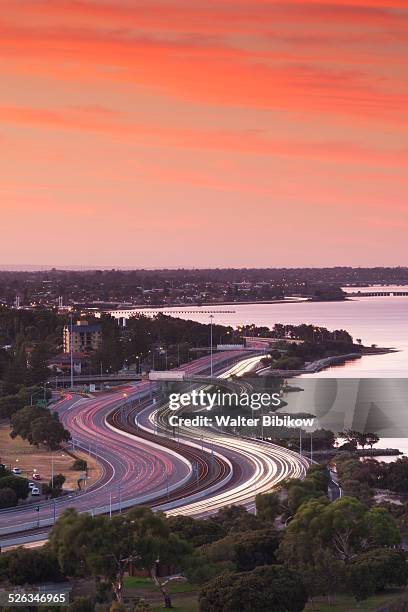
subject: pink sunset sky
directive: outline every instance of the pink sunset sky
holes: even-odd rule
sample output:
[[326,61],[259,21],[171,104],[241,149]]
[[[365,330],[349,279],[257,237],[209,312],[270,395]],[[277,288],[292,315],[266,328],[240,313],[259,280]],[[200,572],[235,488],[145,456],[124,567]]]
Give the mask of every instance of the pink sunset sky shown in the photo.
[[290,0],[286,2],[267,0],[1,0],[0,27],[0,185],[1,219],[0,264],[26,264],[171,267],[180,266],[215,267],[369,265],[408,265],[408,0]]

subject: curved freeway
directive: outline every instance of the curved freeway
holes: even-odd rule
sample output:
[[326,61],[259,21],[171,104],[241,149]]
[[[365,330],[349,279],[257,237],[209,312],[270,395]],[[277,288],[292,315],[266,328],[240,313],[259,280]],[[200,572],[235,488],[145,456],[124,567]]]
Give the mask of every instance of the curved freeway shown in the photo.
[[[137,503],[149,503],[170,513],[205,515],[231,503],[251,503],[256,493],[268,490],[284,478],[301,476],[305,471],[308,462],[291,451],[252,440],[243,440],[213,432],[205,431],[205,442],[190,432],[182,432],[180,440],[163,438],[161,428],[154,425],[154,416],[157,410],[151,401],[142,402],[150,392],[150,382],[141,382],[126,389],[129,395],[127,402],[138,400],[141,405],[124,406],[123,391],[103,395],[96,398],[80,398],[69,395],[55,406],[64,425],[70,430],[75,444],[87,452],[95,455],[102,467],[102,477],[85,491],[54,500],[39,503],[39,513],[33,504],[22,505],[0,512],[1,546],[43,539],[47,530],[63,510],[73,505],[80,511],[103,513],[118,511]],[[227,364],[239,358],[236,353],[220,353],[213,356],[215,368],[227,370],[221,375],[241,374],[251,369],[259,358],[250,357],[226,369]],[[209,357],[203,357],[182,368],[190,375],[201,374],[209,370],[210,364]],[[24,531],[31,531],[23,537],[15,535]],[[137,413],[137,425],[133,418]]]

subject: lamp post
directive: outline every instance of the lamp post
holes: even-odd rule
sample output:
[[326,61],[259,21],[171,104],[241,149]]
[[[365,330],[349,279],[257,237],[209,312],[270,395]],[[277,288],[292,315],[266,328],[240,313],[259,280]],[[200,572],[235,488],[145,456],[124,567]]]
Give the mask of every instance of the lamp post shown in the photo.
[[311,432],[310,443],[310,458],[312,464],[313,462],[313,432]]
[[125,417],[126,415],[126,408],[128,395],[125,391],[123,394],[123,396],[124,402],[122,406],[121,412],[122,416],[122,420],[124,415]]
[[210,318],[210,373],[211,379],[213,376],[213,319],[214,317],[211,313]]
[[72,390],[74,386],[74,382],[73,361],[73,317],[71,313],[70,318],[70,371],[71,377],[70,375],[71,385],[71,390]]

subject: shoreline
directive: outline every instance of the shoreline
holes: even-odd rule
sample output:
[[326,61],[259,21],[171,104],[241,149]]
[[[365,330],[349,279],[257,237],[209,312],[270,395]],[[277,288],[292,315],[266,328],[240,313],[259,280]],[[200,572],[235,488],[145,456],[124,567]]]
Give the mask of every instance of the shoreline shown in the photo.
[[296,377],[304,375],[317,373],[326,369],[334,365],[346,365],[346,362],[350,360],[360,359],[364,356],[379,355],[399,352],[399,350],[394,348],[380,347],[373,348],[367,347],[361,347],[363,348],[362,352],[326,357],[312,362],[306,363],[304,368],[297,370],[276,370],[270,369],[258,375],[261,376],[282,376],[286,378],[292,377]]
[[[146,304],[122,307],[101,309],[101,311],[107,312],[141,310],[156,310],[161,309],[163,310],[177,308],[182,309],[207,307],[228,306],[232,306],[255,305],[259,304],[264,305],[300,303],[315,301],[307,298],[292,298],[280,299],[282,298],[274,300],[261,300],[239,301],[202,302],[198,303],[199,302],[164,304]],[[346,300],[338,300],[342,302]]]
[[283,298],[266,300],[231,301],[203,302],[176,303],[168,304],[141,304],[129,306],[130,305],[120,305],[115,308],[101,308],[100,311],[107,312],[141,310],[151,310],[177,308],[184,309],[193,308],[225,306],[265,305],[303,303],[339,303],[351,301],[349,298],[328,300],[311,297],[299,297],[301,296],[292,297],[288,296],[287,298]]

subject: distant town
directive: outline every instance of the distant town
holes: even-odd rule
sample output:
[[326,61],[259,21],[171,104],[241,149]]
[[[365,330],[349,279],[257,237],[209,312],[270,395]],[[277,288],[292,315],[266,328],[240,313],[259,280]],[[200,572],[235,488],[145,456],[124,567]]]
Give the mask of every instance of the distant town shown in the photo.
[[366,268],[336,267],[335,268],[239,269],[115,270],[90,270],[78,271],[54,269],[39,271],[0,271],[0,305],[35,308],[40,307],[52,308],[70,305],[116,308],[141,306],[148,307],[219,304],[278,301],[285,298],[319,300],[325,301],[342,300],[347,297],[342,287],[352,292],[361,287],[376,285],[385,286],[408,285],[408,267],[384,268]]

